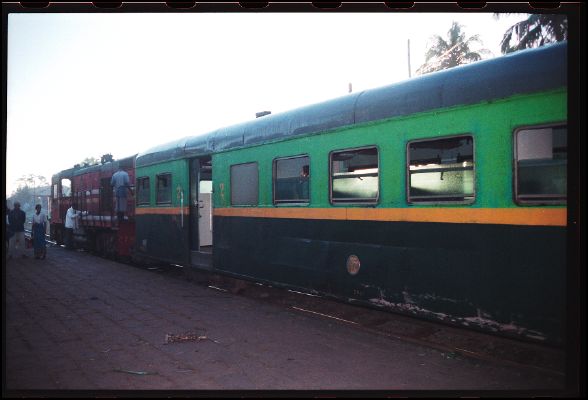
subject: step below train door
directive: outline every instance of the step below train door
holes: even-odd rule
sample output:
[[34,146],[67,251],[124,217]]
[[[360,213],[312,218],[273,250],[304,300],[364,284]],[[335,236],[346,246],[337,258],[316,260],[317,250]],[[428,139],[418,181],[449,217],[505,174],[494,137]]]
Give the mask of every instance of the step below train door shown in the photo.
[[210,157],[203,157],[190,160],[190,201],[191,263],[196,266],[208,269],[212,268],[212,178],[212,165]]

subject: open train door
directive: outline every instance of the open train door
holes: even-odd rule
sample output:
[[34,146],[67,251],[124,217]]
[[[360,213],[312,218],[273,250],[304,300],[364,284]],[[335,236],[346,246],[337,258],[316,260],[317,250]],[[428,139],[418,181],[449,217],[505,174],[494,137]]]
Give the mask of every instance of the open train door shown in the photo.
[[190,160],[190,240],[192,264],[201,267],[212,268],[212,178],[212,167],[211,156],[207,157],[197,158]]

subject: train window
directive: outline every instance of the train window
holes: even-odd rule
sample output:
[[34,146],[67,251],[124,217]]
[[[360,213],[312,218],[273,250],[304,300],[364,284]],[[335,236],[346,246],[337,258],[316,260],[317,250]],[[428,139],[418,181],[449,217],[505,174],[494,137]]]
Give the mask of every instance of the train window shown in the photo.
[[516,157],[515,180],[515,196],[518,203],[565,203],[567,196],[567,125],[557,125],[519,129],[515,133],[515,153]]
[[142,177],[137,179],[137,205],[150,205],[150,184],[149,177]]
[[231,205],[244,206],[252,206],[258,204],[258,163],[256,162],[234,165],[230,166],[231,192]]
[[375,147],[356,149],[332,152],[330,155],[330,175],[331,203],[373,203],[378,201],[379,191],[379,174],[378,151]]
[[171,178],[172,178],[171,174],[167,173],[165,174],[161,174],[156,176],[156,204],[171,204],[172,198],[172,183]]
[[407,193],[409,202],[473,202],[475,194],[474,151],[473,139],[470,135],[437,139],[413,141],[407,145],[407,176],[408,188]]
[[299,156],[288,158],[276,159],[273,161],[274,197],[274,204],[309,203],[309,181],[310,179],[309,156]]
[[70,197],[71,195],[71,180],[66,178],[62,178],[64,179],[61,179],[61,196],[59,197]]

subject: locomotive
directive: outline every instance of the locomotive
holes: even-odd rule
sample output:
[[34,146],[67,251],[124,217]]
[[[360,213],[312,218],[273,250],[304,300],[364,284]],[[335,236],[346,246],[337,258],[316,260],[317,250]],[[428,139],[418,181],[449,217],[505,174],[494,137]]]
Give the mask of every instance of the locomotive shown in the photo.
[[[567,127],[567,44],[563,42],[432,73],[380,88],[371,89],[286,112],[266,115],[248,122],[176,140],[112,163],[63,171],[53,176],[51,233],[60,243],[66,203],[73,200],[84,213],[76,234],[79,244],[109,255],[170,263],[316,294],[379,309],[540,342],[564,344],[566,323]],[[126,219],[115,224],[110,176],[122,164],[135,184]]]

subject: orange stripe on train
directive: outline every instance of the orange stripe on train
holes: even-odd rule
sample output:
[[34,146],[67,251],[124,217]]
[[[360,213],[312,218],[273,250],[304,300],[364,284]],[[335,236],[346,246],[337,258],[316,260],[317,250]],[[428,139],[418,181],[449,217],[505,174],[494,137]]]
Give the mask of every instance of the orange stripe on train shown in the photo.
[[561,208],[425,208],[304,208],[253,208],[214,208],[214,215],[222,217],[292,218],[334,220],[356,220],[410,222],[467,223],[515,225],[556,226],[567,226],[567,208]]
[[[138,207],[134,210],[136,215],[181,215],[183,210],[179,207]],[[189,215],[189,207],[184,207],[183,213],[185,216]]]

